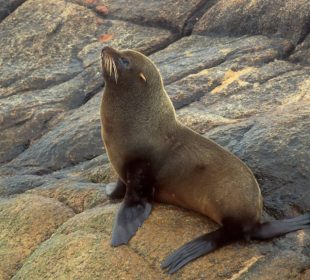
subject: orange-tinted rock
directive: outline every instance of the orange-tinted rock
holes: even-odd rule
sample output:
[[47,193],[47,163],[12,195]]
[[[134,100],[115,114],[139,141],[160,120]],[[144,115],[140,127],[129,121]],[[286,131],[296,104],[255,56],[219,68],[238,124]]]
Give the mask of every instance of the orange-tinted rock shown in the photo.
[[[307,258],[299,253],[302,249],[302,245],[298,241],[298,235],[307,233],[303,231],[289,235],[294,238],[286,238],[286,243],[291,244],[291,248],[297,247],[295,252],[288,248],[280,249],[271,242],[251,243],[242,242],[233,244],[214,252],[191,263],[169,278],[160,268],[161,261],[170,253],[184,243],[206,232],[214,230],[217,226],[204,217],[197,214],[170,206],[156,205],[151,215],[137,233],[127,245],[114,248],[110,247],[111,231],[114,217],[119,205],[108,205],[103,207],[97,207],[77,215],[65,223],[48,241],[41,245],[24,264],[13,279],[40,279],[44,277],[50,277],[54,279],[60,279],[65,276],[69,279],[187,279],[268,279],[276,273],[277,279],[290,279],[293,275],[297,275],[308,266]],[[288,258],[294,258],[289,265]]]
[[15,198],[0,200],[0,279],[10,279],[22,265],[26,258],[30,256],[36,249],[39,244],[48,239],[56,230],[63,223],[74,215],[73,211],[56,200],[35,195],[21,195]]

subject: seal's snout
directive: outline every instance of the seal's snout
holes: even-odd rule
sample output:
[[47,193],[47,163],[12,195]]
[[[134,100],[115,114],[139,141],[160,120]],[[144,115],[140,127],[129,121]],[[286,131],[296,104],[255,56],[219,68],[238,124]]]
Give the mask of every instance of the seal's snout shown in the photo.
[[[101,53],[102,65],[103,73],[107,73],[105,74],[110,78],[112,78],[117,84],[118,76],[117,64],[115,63],[115,59],[117,59],[117,52],[116,50],[112,48],[107,46],[102,49]],[[113,78],[111,77],[114,76]]]
[[107,46],[103,48],[101,52],[102,56],[105,54],[110,55],[115,54],[116,52],[116,50],[111,47]]

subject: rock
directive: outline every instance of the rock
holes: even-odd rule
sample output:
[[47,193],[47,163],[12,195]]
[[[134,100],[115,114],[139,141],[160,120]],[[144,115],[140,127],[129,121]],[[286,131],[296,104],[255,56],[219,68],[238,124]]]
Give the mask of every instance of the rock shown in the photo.
[[192,0],[188,1],[184,0],[177,0],[179,1],[169,0],[164,2],[155,0],[145,1],[131,0],[126,2],[126,6],[122,0],[89,0],[70,0],[70,2],[77,3],[91,8],[101,15],[106,18],[112,17],[127,21],[135,22],[145,26],[151,25],[152,26],[160,26],[164,28],[169,28],[181,32],[188,20],[192,17],[204,7],[207,1],[197,0]]
[[[6,21],[1,23],[2,39],[0,45],[2,49],[1,55],[2,67],[1,72],[2,96],[8,96],[18,92],[45,88],[68,80],[83,71],[83,62],[78,54],[88,46],[97,50],[101,48],[106,42],[102,41],[101,35],[115,33],[110,39],[115,44],[123,48],[134,46],[141,50],[149,48],[170,37],[172,32],[149,27],[141,41],[141,35],[146,28],[133,24],[118,21],[104,20],[98,20],[97,16],[87,8],[60,0],[53,0],[43,5],[40,0],[30,0],[13,13]],[[15,40],[16,34],[20,35],[19,40]],[[98,52],[94,60],[99,60]],[[23,20],[26,15],[27,21]],[[153,38],[156,32],[157,37]]]
[[35,188],[35,189],[27,191],[27,193],[34,194],[42,196],[56,199],[70,208],[76,213],[79,213],[91,208],[95,207],[96,205],[104,203],[107,199],[105,191],[104,185],[91,183],[75,182],[71,179],[64,179],[51,183],[43,185],[45,186]]
[[6,17],[20,5],[27,0],[0,0],[0,22]]
[[305,269],[301,275],[301,279],[304,280],[308,279],[310,276],[310,269],[306,269],[306,271]]
[[[0,161],[6,161],[13,158],[28,148],[38,138],[51,129],[61,118],[60,114],[77,106],[82,104],[89,94],[102,88],[102,82],[94,80],[99,78],[99,72],[95,73],[89,68],[76,77],[69,81],[44,90],[29,91],[20,95],[10,96],[0,101],[1,105],[0,114],[0,127],[3,129],[0,141],[1,145],[0,152]],[[88,81],[91,85],[90,87],[84,86]],[[58,115],[58,119],[54,118]]]
[[211,114],[200,108],[194,104],[193,106],[189,106],[184,108],[177,111],[177,116],[179,121],[183,124],[189,127],[200,134],[204,134],[213,128],[214,128],[228,124],[235,124],[239,123],[239,120],[236,120],[222,117],[216,114]]
[[215,87],[207,94],[200,99],[200,103],[207,109],[209,113],[217,114],[223,117],[235,119],[243,119],[258,115],[284,104],[286,104],[306,98],[307,85],[310,81],[310,68],[301,68],[297,65],[293,65],[282,61],[275,61],[258,68],[256,67],[246,67],[241,70],[236,70],[226,69],[219,85]]
[[110,163],[106,154],[98,156],[91,160],[83,162],[74,166],[62,169],[53,173],[49,176],[55,177],[58,179],[64,178],[89,182],[96,183],[104,183],[106,184],[112,181],[116,181],[117,175],[115,171]]
[[101,97],[98,94],[78,110],[73,111],[64,117],[64,120],[38,140],[35,144],[31,146],[23,153],[6,166],[19,165],[24,165],[26,168],[20,171],[35,174],[45,174],[62,168],[71,166],[80,162],[91,159],[103,153],[103,146],[100,131],[99,106]]
[[[115,248],[110,247],[110,239],[113,217],[117,209],[117,205],[107,205],[103,207],[97,207],[77,215],[61,226],[53,236],[36,250],[12,279],[40,279],[44,277],[58,279],[65,277],[69,279],[202,279],[237,279],[241,277],[245,279],[269,279],[271,262],[277,269],[277,279],[288,279],[306,269],[310,261],[301,252],[305,246],[299,241],[305,231],[291,234],[281,239],[286,242],[285,248],[281,248],[271,242],[236,243],[220,249],[191,263],[169,278],[160,268],[160,262],[170,253],[185,242],[203,233],[214,230],[216,226],[205,218],[192,212],[179,209],[171,206],[157,205],[149,218],[133,238],[128,245]],[[290,263],[289,258],[293,258]],[[305,242],[309,241],[306,237]]]
[[[170,84],[174,81],[185,77],[185,80],[167,87],[167,91],[171,94],[173,102],[177,108],[185,105],[197,99],[220,83],[220,76],[213,81],[202,80],[198,85],[188,84],[192,77],[187,75],[196,73],[205,68],[212,68],[211,73],[215,66],[225,64],[231,64],[230,67],[241,68],[245,65],[258,65],[281,57],[290,49],[290,44],[287,40],[277,39],[269,39],[259,36],[244,38],[235,38],[223,37],[219,38],[198,36],[197,35],[183,38],[167,48],[150,56],[160,69],[166,84]],[[72,111],[61,118],[61,122],[32,145],[24,152],[5,167],[10,168],[2,173],[10,175],[12,167],[16,170],[15,166],[24,166],[21,172],[35,174],[48,173],[97,156],[102,153],[102,142],[100,136],[99,104],[101,98],[97,93],[91,100],[77,110]]]
[[201,18],[194,28],[194,33],[199,34],[209,34],[211,33],[227,35],[240,35],[249,34],[254,35],[258,34],[269,35],[273,35],[290,39],[296,44],[300,42],[309,31],[310,7],[310,2],[307,0],[289,0],[285,1],[279,0],[270,0],[252,1],[242,0],[238,1],[230,0],[222,0],[215,3]]
[[32,254],[40,243],[49,238],[60,225],[74,215],[72,210],[55,200],[35,195],[21,195],[17,197],[0,201],[0,279],[10,279],[21,266],[24,260]]
[[289,58],[290,61],[297,63],[305,64],[306,65],[310,65],[310,35],[308,35],[302,43],[297,46],[296,46],[295,50]]
[[309,211],[310,207],[310,194],[309,189],[310,171],[308,163],[310,159],[310,153],[308,148],[309,136],[307,132],[307,128],[309,124],[309,100],[306,96],[299,101],[280,106],[276,109],[271,110],[267,114],[256,119],[252,122],[248,121],[237,125],[229,125],[222,127],[215,128],[207,133],[210,138],[223,145],[233,152],[247,163],[252,170],[254,171],[260,182],[265,200],[265,204],[270,214],[276,217],[291,216],[296,214],[296,209],[304,211]]
[[[43,89],[48,86],[55,85],[70,79],[82,71],[81,63],[73,54],[82,49],[84,45],[88,43],[90,39],[90,34],[94,35],[95,32],[100,30],[96,23],[94,16],[88,11],[72,4],[67,4],[61,0],[53,0],[44,5],[37,0],[30,0],[18,9],[5,21],[1,23],[2,38],[1,45],[2,50],[1,55],[2,66],[0,82],[2,86],[1,91],[1,96],[9,96],[18,92],[39,89]],[[79,21],[81,27],[78,33],[73,31]],[[16,40],[16,34],[18,34],[18,40]],[[26,16],[27,21],[23,20]]]
[[275,59],[284,57],[291,49],[292,45],[288,40],[278,39],[269,39],[263,36],[243,37],[220,37],[216,36],[212,37],[192,35],[194,36],[185,37],[170,45],[162,51],[157,52],[149,57],[156,63],[160,70],[164,80],[165,84],[169,84],[185,77],[191,74],[195,74],[202,70],[211,68],[231,60],[236,60],[236,64],[242,64],[245,59],[248,65],[251,61],[253,65],[259,61],[262,63],[271,61]]
[[[61,113],[80,106],[101,89],[103,84],[99,59],[102,46],[109,43],[120,48],[134,48],[147,53],[153,51],[157,47],[173,38],[171,31],[150,27],[144,27],[136,24],[114,20],[102,20],[95,13],[84,7],[61,0],[53,0],[43,5],[40,0],[29,0],[0,25],[1,39],[0,46],[1,50],[0,59],[1,66],[0,73],[0,128],[3,134],[0,140],[0,162],[9,161],[24,151],[37,139],[51,129],[51,120]],[[102,40],[102,36],[113,34],[109,41]]]
[[3,196],[8,196],[25,192],[27,190],[38,187],[49,181],[54,180],[51,178],[45,178],[41,176],[29,175],[23,175],[25,176],[17,175],[19,176],[1,177],[0,178],[0,196],[5,197]]
[[[272,257],[267,257],[265,263],[259,263],[253,267],[250,271],[249,275],[250,277],[244,279],[262,280],[266,280],[281,279],[285,280],[298,279],[300,275],[304,274],[303,272],[305,268],[309,267],[310,263],[304,255],[297,253],[293,251],[288,250],[286,251],[278,251],[276,256],[274,253]],[[247,262],[251,265],[253,261],[252,259]],[[273,275],[274,271],[277,271],[277,275]],[[241,274],[237,274],[238,277]]]
[[[252,55],[247,57],[246,55],[242,56],[242,64],[238,61],[240,57],[228,59],[223,63],[218,66],[203,70],[195,74],[189,75],[182,79],[174,83],[167,86],[167,91],[170,96],[175,107],[180,108],[199,100],[206,106],[199,106],[208,109],[209,113],[236,118],[243,117],[247,117],[262,110],[261,104],[265,104],[263,110],[267,110],[270,106],[274,106],[286,98],[303,94],[298,92],[300,84],[309,77],[310,69],[282,61],[276,61],[261,65],[267,57],[263,54],[260,60],[258,55],[254,49]],[[255,110],[253,106],[260,106]],[[219,107],[218,104],[222,104],[223,108]],[[253,57],[257,58],[253,61]],[[273,91],[277,91],[276,95]],[[261,93],[263,90],[265,94]]]
[[309,68],[283,61],[276,61],[261,65],[260,62],[249,67],[245,65],[239,71],[235,64],[228,60],[220,65],[186,77],[166,87],[176,106],[182,106],[182,102],[187,103],[194,101],[191,105],[179,111],[178,115],[183,123],[221,144],[245,161],[254,172],[260,181],[265,199],[265,205],[270,213],[279,218],[285,216],[297,214],[296,210],[309,211],[310,192],[307,185],[310,179],[310,170],[305,163],[310,161],[310,154],[307,143],[309,139],[308,131],[309,121],[309,94],[310,72]]
[[178,119],[202,135],[216,141],[245,161],[257,177],[264,197],[264,220],[293,216],[310,210],[310,199],[309,104],[310,73],[309,62],[309,0],[218,1],[212,0],[144,1],[76,0],[27,0],[0,1],[0,195],[0,279],[247,279],[308,279],[310,274],[309,230],[294,232],[268,242],[235,243],[197,260],[169,278],[160,268],[160,263],[167,255],[186,242],[218,227],[205,217],[186,210],[166,205],[155,205],[153,213],[128,245],[115,248],[110,247],[112,225],[118,206],[110,204],[106,196],[106,184],[117,181],[117,175],[110,164],[100,136],[99,109],[103,86],[100,61],[100,50],[106,45],[118,48],[134,48],[150,56],[162,73],[166,89],[177,111]]

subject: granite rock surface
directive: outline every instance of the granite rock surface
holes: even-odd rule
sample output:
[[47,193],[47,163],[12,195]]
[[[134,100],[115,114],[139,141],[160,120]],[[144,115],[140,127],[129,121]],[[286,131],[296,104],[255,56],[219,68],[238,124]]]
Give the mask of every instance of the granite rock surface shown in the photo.
[[107,45],[121,49],[132,48],[149,55],[161,71],[166,89],[177,111],[178,118],[198,133],[213,140],[238,156],[252,169],[261,187],[264,198],[264,220],[270,220],[294,216],[310,210],[310,2],[306,0],[284,1],[259,0],[255,1],[241,0],[140,1],[102,0],[0,0],[0,258],[0,279],[256,279],[310,279],[310,231],[303,230],[266,242],[235,243],[199,259],[170,277],[159,268],[164,257],[181,245],[197,236],[218,228],[212,221],[193,212],[172,206],[157,204],[150,217],[126,247],[110,248],[111,225],[119,205],[106,199],[105,185],[116,180],[116,175],[107,158],[100,136],[99,106],[104,86],[100,66],[100,50]]

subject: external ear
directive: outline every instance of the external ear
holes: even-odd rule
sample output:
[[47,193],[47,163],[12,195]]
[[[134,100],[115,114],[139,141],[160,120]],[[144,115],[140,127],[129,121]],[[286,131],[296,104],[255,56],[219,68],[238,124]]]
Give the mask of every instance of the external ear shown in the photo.
[[145,82],[146,82],[146,79],[143,73],[140,73],[139,75],[141,79]]

